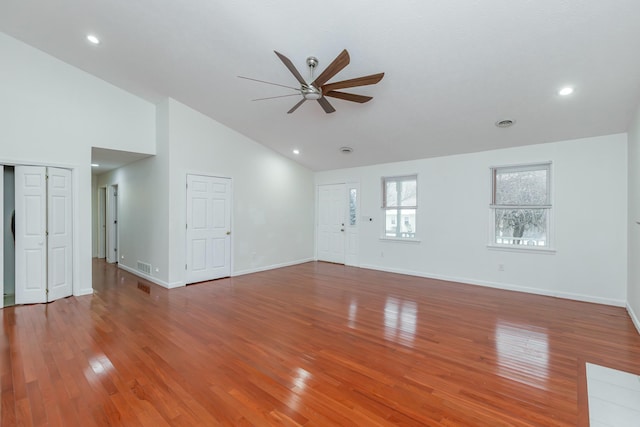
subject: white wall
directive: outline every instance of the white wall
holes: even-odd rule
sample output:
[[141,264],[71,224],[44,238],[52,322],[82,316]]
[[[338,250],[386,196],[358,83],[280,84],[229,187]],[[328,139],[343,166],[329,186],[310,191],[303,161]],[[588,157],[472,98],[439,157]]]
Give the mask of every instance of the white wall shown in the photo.
[[640,225],[636,222],[640,222],[640,106],[629,129],[628,140],[628,223],[628,273],[627,308],[639,332],[640,332]]
[[137,260],[152,264],[152,274],[146,278],[168,288],[185,285],[186,241],[185,229],[186,217],[186,174],[191,173],[233,178],[232,235],[232,275],[289,265],[313,259],[314,179],[311,171],[172,99],[168,99],[157,107],[157,155],[125,166],[98,177],[98,187],[118,184],[119,200],[119,238],[120,266],[142,276],[137,269]]
[[[364,267],[556,296],[621,305],[626,302],[627,191],[626,134],[614,135],[484,152],[316,173],[316,184],[325,184],[355,181],[361,183],[361,216],[374,217],[374,222],[360,222],[360,264]],[[515,251],[493,250],[488,248],[490,219],[490,166],[552,161],[553,187],[554,245],[556,252],[552,254]],[[382,241],[381,176],[403,175],[417,172],[419,190],[418,235],[420,243]],[[504,271],[498,271],[498,264],[504,265]]]
[[169,282],[174,283],[184,282],[186,206],[186,174],[191,173],[232,178],[233,192],[232,233],[233,275],[311,260],[313,256],[314,190],[313,172],[238,133],[174,100],[169,100],[170,165],[170,200],[169,241],[171,268]]
[[169,145],[168,122],[168,100],[157,106],[157,151],[156,155],[127,165],[123,167],[98,176],[98,187],[106,187],[118,184],[118,225],[120,266],[142,276],[137,269],[138,260],[152,265],[151,275],[145,277],[165,287],[172,287],[176,285],[169,282],[169,212],[171,208],[169,193]]
[[0,32],[0,164],[18,164],[47,165],[70,168],[73,172],[74,206],[74,295],[91,293],[92,222],[91,213],[92,202],[91,187],[91,146],[155,154],[155,109],[153,105],[8,36]]

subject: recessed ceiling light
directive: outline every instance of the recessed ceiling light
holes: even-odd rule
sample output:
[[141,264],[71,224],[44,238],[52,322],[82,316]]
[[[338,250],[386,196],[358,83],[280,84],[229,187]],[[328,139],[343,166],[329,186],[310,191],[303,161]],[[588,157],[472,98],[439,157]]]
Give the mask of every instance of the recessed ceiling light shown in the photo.
[[504,119],[496,122],[495,123],[496,126],[500,128],[507,128],[512,126],[515,124],[515,120],[509,119]]
[[574,92],[574,88],[572,87],[564,87],[558,91],[558,94],[561,96],[566,96],[570,95]]
[[341,147],[340,150],[343,154],[349,154],[353,152],[353,148],[344,146],[346,147]]
[[96,45],[100,43],[100,40],[94,35],[90,34],[88,35],[87,36],[87,40],[93,44],[97,44]]
[[98,167],[101,165],[94,163],[92,163],[91,166],[94,167]]
[[293,152],[293,154],[298,155],[300,154],[300,151],[298,149],[294,149]]

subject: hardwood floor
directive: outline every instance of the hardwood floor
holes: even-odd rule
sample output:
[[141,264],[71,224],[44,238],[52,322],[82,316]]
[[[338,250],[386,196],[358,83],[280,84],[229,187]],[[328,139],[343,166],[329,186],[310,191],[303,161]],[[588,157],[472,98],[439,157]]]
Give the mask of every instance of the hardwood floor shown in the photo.
[[640,337],[624,309],[320,263],[312,263],[195,285],[168,291],[100,261],[93,261],[94,296],[72,297],[45,305],[16,306],[1,310],[2,335],[0,341],[1,425],[102,426],[244,426],[248,425],[359,426],[409,425],[478,426],[570,426],[587,423],[585,361],[640,374]]

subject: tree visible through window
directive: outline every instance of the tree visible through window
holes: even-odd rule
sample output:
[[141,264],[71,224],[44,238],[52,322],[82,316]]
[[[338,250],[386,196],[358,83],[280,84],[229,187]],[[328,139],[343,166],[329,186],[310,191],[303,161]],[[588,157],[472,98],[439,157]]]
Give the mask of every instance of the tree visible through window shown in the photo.
[[550,163],[510,167],[500,167],[492,168],[492,197],[491,208],[494,213],[494,244],[506,245],[548,246],[549,213],[551,208],[550,191]]
[[382,207],[385,215],[385,237],[408,238],[414,238],[416,234],[417,192],[417,175],[393,177],[386,177],[382,179],[383,193]]

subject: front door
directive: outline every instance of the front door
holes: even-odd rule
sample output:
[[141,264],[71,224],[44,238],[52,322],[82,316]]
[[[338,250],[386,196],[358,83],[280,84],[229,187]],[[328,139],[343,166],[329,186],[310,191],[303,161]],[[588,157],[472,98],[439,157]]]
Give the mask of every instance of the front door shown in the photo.
[[232,192],[231,179],[188,174],[187,181],[186,266],[186,284],[231,276],[231,200]]
[[343,264],[345,263],[345,234],[346,194],[346,187],[344,184],[318,185],[318,211],[317,246],[317,260]]

